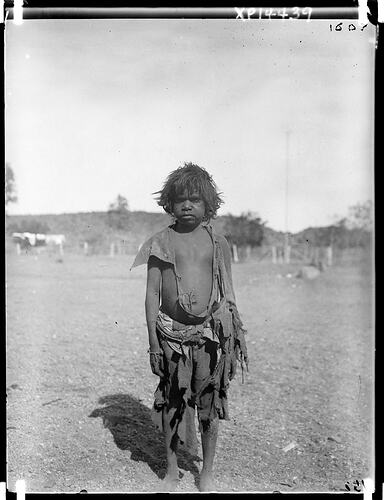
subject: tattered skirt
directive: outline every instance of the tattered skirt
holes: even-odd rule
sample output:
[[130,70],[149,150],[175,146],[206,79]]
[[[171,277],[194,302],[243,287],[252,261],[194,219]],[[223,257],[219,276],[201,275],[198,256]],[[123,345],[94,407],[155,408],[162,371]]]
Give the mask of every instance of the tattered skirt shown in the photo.
[[193,453],[197,453],[197,443],[195,423],[195,410],[197,410],[200,431],[204,431],[215,418],[228,419],[228,412],[226,394],[226,390],[220,390],[220,370],[218,370],[220,364],[220,343],[203,337],[198,343],[183,345],[178,353],[170,346],[174,343],[166,341],[158,331],[159,338],[164,354],[164,377],[160,381],[155,393],[155,400],[152,413],[152,417],[155,424],[159,429],[164,431],[164,427],[168,426],[172,434],[172,443],[179,441],[183,444]]

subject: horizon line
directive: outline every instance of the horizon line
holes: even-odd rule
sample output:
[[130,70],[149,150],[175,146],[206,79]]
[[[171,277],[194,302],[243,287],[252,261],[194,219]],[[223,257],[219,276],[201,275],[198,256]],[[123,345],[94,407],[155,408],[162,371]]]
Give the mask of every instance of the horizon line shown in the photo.
[[[72,215],[99,214],[103,214],[108,213],[108,210],[89,210],[87,211],[68,212],[34,213],[12,214],[5,214],[6,217],[40,217],[49,216]],[[326,225],[320,225],[314,226],[310,225],[298,230],[294,231],[288,230],[287,233],[291,235],[297,234],[306,230],[313,229],[327,228],[332,226],[335,224],[328,224]],[[128,212],[133,213],[144,213],[154,215],[159,215],[170,216],[165,212],[155,212],[144,210],[130,210],[129,208]],[[268,225],[268,220],[264,226],[265,228],[273,231],[277,233],[285,234],[286,231],[283,229],[276,229]],[[239,217],[239,215],[235,215],[229,212],[225,214],[218,215],[214,220],[221,217],[231,216]],[[249,213],[247,211],[243,211],[240,215]],[[259,216],[257,213],[256,211],[256,215]]]

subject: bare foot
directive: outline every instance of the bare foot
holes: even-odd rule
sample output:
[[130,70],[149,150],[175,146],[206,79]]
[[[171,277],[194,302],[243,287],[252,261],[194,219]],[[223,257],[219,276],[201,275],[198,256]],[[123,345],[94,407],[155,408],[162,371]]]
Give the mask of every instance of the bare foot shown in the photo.
[[202,471],[200,475],[199,488],[200,492],[209,492],[216,491],[216,490],[212,474],[212,472],[208,472]]
[[162,482],[161,487],[161,491],[164,492],[171,492],[176,490],[179,482],[178,472],[177,475],[168,473],[167,474]]

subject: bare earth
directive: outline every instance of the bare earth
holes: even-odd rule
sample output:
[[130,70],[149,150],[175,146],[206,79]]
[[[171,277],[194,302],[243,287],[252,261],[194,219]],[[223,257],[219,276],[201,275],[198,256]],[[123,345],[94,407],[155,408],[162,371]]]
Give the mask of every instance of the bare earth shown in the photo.
[[[14,490],[16,479],[25,479],[27,492],[134,492],[159,492],[165,472],[165,458],[162,435],[151,424],[150,410],[157,379],[149,369],[144,313],[145,267],[129,271],[132,258],[89,257],[65,255],[62,263],[53,257],[9,254],[7,264],[7,387],[8,489]],[[243,385],[240,370],[229,391],[231,420],[221,422],[215,466],[218,491],[313,491],[346,491],[345,483],[373,476],[373,353],[372,275],[368,258],[359,262],[335,266],[311,282],[293,277],[299,266],[252,262],[233,265],[238,307],[248,330],[247,340],[251,364]],[[199,459],[183,451],[180,455],[180,492],[197,492]]]

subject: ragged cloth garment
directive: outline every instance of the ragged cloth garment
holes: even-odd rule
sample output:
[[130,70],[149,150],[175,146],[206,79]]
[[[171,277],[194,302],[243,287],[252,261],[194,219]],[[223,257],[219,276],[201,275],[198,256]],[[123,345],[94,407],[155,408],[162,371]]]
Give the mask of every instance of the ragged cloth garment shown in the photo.
[[[192,421],[187,407],[196,404],[198,410],[200,425],[204,422],[208,423],[216,417],[229,420],[227,397],[229,382],[235,375],[238,360],[243,370],[243,362],[247,354],[245,339],[245,330],[237,310],[230,269],[230,261],[226,258],[227,252],[223,252],[223,244],[227,245],[225,238],[215,233],[209,224],[203,226],[208,232],[214,245],[213,260],[213,282],[211,298],[207,310],[207,314],[199,325],[184,325],[171,319],[160,310],[157,322],[157,331],[162,344],[179,354],[177,366],[177,379],[180,392],[183,396],[174,418],[177,435],[182,443],[188,440],[187,421]],[[151,255],[174,266],[173,267],[179,292],[179,303],[190,316],[196,317],[185,308],[184,295],[179,288],[180,277],[177,272],[175,254],[171,232],[174,226],[169,226],[153,236],[142,245],[131,268],[147,263]],[[193,393],[190,382],[192,370],[191,364],[192,350],[206,341],[216,343],[218,354],[218,360],[214,370],[205,380],[198,393]],[[155,401],[153,409],[153,420],[162,431],[164,414],[170,407],[169,385],[165,379],[161,379],[155,393]],[[212,393],[212,398],[207,406],[207,393]],[[201,402],[205,398],[205,405]]]
[[[193,455],[197,455],[197,438],[194,420],[196,405],[201,429],[210,422],[210,415],[216,418],[215,403],[215,391],[213,386],[206,384],[208,378],[212,375],[217,366],[220,354],[218,338],[214,334],[207,321],[199,325],[183,325],[179,322],[175,322],[167,315],[160,311],[157,321],[157,331],[160,344],[164,353],[164,370],[165,376],[161,379],[156,391],[154,404],[152,412],[152,420],[160,430],[164,430],[165,421],[167,421],[173,436],[177,436],[179,441],[185,444],[187,450]],[[172,329],[176,325],[176,330]]]

